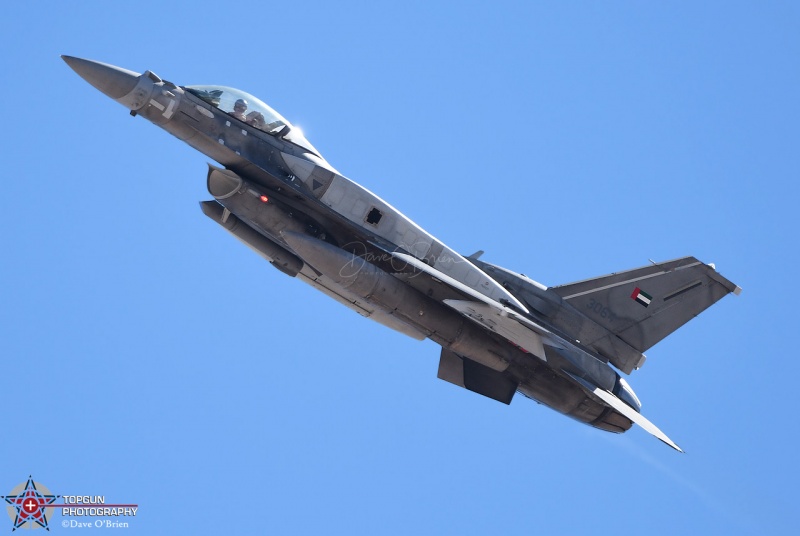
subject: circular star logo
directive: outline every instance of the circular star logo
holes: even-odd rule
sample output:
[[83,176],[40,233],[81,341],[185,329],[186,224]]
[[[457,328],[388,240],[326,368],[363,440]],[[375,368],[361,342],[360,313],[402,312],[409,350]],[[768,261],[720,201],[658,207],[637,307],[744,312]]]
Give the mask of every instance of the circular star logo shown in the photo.
[[14,524],[12,531],[22,527],[35,529],[41,527],[49,531],[48,522],[53,513],[53,509],[45,506],[52,504],[60,496],[52,494],[43,484],[36,482],[29,476],[28,481],[17,486],[6,496],[0,496],[8,504],[7,511]]

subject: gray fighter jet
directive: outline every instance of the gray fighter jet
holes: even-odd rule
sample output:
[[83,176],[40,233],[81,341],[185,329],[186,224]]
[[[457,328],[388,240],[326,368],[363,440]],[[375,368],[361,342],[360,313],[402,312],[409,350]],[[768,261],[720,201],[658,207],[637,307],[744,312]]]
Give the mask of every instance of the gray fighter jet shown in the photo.
[[206,184],[213,200],[201,202],[202,212],[284,273],[310,285],[358,313],[417,340],[429,338],[442,347],[437,377],[508,405],[517,392],[577,420],[603,430],[620,433],[629,429],[634,422],[672,447],[681,449],[640,413],[641,403],[617,370],[627,374],[643,365],[646,350],[730,292],[739,294],[740,288],[718,273],[713,266],[689,257],[550,288],[525,276],[478,259],[483,252],[464,257],[444,244],[376,195],[336,171],[297,128],[262,101],[240,90],[221,86],[179,86],[148,71],[142,74],[95,61],[61,56],[76,73],[107,96],[218,162],[222,167],[209,165]]

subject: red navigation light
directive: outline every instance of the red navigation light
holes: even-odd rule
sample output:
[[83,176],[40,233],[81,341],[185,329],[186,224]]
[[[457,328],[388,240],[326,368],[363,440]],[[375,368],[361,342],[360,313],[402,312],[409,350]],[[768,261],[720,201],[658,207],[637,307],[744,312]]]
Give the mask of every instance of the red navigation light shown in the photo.
[[266,195],[262,195],[261,194],[260,199],[263,203],[267,203],[269,200],[269,199]]

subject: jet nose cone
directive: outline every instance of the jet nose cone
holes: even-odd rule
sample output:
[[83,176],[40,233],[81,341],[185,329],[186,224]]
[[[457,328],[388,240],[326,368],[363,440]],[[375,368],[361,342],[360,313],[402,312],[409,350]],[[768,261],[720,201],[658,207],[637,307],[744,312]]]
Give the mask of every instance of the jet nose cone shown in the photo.
[[90,84],[111,98],[116,100],[128,94],[136,87],[140,74],[108,64],[80,58],[62,55],[62,59],[79,75]]

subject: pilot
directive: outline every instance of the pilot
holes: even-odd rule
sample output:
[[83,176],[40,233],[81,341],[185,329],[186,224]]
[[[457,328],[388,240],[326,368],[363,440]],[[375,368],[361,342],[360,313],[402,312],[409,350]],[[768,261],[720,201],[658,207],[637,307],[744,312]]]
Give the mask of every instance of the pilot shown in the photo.
[[248,105],[247,101],[243,99],[239,99],[235,102],[234,109],[230,114],[237,119],[244,122],[246,120],[245,113],[247,109]]
[[246,122],[250,125],[258,129],[263,129],[265,125],[265,120],[264,115],[260,112],[256,111],[252,111],[246,115]]

